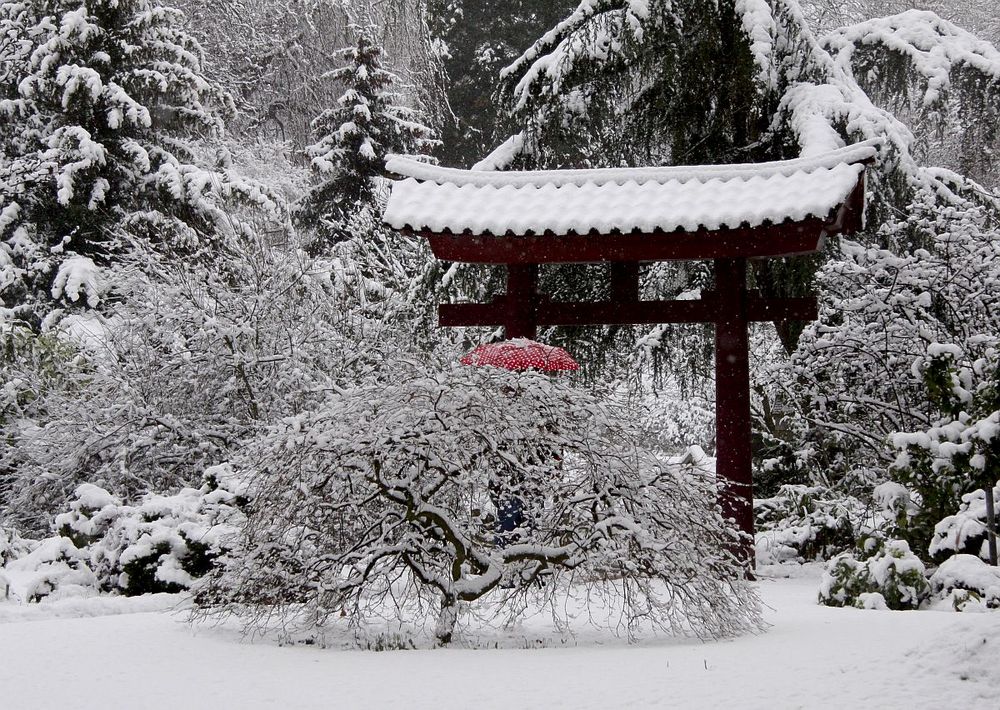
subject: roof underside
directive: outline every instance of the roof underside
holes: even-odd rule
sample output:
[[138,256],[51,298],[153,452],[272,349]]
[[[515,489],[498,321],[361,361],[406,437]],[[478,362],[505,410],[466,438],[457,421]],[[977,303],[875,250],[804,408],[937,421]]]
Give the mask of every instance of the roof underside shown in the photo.
[[815,219],[832,222],[859,182],[866,161],[875,156],[873,145],[863,143],[813,158],[759,164],[633,169],[514,172],[469,171],[435,167],[400,157],[391,157],[386,168],[405,179],[394,182],[383,220],[393,228],[436,234],[467,235],[564,235],[697,232],[707,237],[721,230],[743,230]]

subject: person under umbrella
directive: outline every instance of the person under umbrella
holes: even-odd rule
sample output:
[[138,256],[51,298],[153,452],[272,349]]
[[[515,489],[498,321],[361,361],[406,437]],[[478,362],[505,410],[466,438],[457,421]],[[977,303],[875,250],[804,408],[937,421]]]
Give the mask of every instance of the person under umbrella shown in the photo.
[[[525,338],[518,338],[499,342],[480,345],[460,359],[461,364],[473,366],[491,366],[513,371],[535,370],[545,372],[576,371],[580,366],[563,348],[547,345]],[[490,486],[491,497],[497,510],[496,531],[496,545],[500,548],[520,540],[519,529],[523,529],[528,522],[522,495],[505,493],[502,480],[494,479]],[[515,473],[507,484],[518,484],[522,482]]]

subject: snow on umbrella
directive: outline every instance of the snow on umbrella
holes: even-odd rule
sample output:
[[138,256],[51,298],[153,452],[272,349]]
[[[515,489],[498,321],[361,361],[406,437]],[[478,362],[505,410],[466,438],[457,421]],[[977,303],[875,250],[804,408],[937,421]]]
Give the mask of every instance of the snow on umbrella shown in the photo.
[[525,338],[518,338],[499,342],[480,345],[460,359],[461,364],[477,366],[494,366],[509,370],[522,370],[535,369],[549,372],[578,370],[580,365],[562,348],[547,345]]

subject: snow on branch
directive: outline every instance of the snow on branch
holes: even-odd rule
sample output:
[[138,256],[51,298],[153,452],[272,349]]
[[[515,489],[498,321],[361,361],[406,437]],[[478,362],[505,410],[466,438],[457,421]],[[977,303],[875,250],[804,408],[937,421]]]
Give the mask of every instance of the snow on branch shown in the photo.
[[777,87],[777,73],[774,63],[774,43],[778,32],[777,25],[767,0],[736,0],[736,12],[741,17],[743,29],[749,39],[751,52],[758,71],[757,79],[765,86]]
[[990,43],[979,39],[970,33],[929,11],[912,10],[890,17],[871,20],[837,30],[823,37],[821,42],[848,72],[858,61],[857,55],[862,48],[882,47],[907,59],[916,73],[926,81],[922,101],[925,108],[941,105],[952,85],[952,80],[959,69],[970,69],[981,74],[992,82],[1000,82],[1000,52]]
[[525,136],[523,132],[518,132],[493,149],[489,154],[471,168],[475,171],[487,171],[504,170],[514,162],[524,149]]

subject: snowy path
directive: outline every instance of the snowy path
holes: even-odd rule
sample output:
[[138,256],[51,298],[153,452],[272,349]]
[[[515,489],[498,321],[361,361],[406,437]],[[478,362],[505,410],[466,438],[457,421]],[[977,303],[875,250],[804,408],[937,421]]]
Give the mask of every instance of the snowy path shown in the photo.
[[775,609],[767,615],[773,626],[766,634],[716,644],[662,639],[631,647],[611,638],[600,644],[590,635],[584,645],[539,649],[476,650],[464,649],[376,652],[277,646],[241,641],[235,633],[220,628],[190,627],[174,614],[149,610],[173,600],[85,600],[63,605],[62,615],[134,610],[138,613],[70,618],[40,618],[44,608],[0,604],[0,707],[24,710],[64,708],[105,709],[336,708],[633,708],[877,708],[881,710],[925,708],[1000,708],[1000,614],[959,614],[944,612],[885,612],[829,609],[815,605],[815,577],[761,581],[762,598]]

